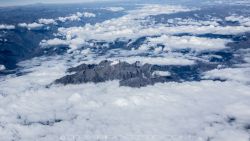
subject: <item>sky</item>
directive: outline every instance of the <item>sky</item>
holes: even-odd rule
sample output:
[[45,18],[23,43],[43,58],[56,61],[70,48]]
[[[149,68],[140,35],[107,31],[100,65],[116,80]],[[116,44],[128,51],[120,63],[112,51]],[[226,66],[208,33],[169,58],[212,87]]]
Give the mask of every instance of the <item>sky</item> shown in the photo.
[[[113,1],[111,0],[0,0],[0,6],[4,6],[17,5],[24,5],[28,4],[41,3],[70,3],[89,2],[104,1]],[[112,0],[115,1],[119,1],[117,0]]]

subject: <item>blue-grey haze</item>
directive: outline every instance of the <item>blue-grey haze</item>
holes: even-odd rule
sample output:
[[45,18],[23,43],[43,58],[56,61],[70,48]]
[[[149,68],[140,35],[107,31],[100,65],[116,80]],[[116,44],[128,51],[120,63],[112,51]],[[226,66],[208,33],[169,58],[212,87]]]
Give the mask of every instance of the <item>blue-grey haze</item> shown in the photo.
[[118,0],[0,0],[0,6],[5,6],[20,5],[34,4],[37,3],[79,3],[90,2],[94,2],[99,1],[97,2],[110,1],[120,1]]

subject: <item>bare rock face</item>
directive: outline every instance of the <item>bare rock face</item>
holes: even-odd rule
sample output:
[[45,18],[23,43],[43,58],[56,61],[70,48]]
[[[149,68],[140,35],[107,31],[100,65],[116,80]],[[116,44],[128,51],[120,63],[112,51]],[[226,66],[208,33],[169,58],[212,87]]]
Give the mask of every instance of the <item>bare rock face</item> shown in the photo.
[[96,83],[108,81],[113,80],[119,80],[121,86],[138,87],[143,87],[149,85],[153,85],[156,83],[161,83],[173,81],[174,82],[191,81],[196,80],[200,81],[200,72],[214,68],[213,66],[208,67],[207,65],[202,65],[200,64],[192,66],[163,66],[147,64],[142,65],[139,61],[133,64],[130,64],[126,62],[121,62],[114,64],[110,61],[105,60],[97,64],[83,64],[73,68],[68,69],[68,72],[73,73],[73,74],[65,76],[55,81],[56,84],[65,84],[63,85],[72,84],[78,84],[92,82]]
[[120,62],[116,64],[113,65],[111,61],[102,61],[99,65],[93,64],[83,64],[74,68],[70,68],[67,72],[75,72],[75,74],[69,75],[66,76],[55,81],[56,82],[54,83],[67,85],[68,84],[77,84],[91,82],[97,83],[99,82],[103,82],[111,80],[120,80],[120,86],[140,87],[148,85],[151,85],[157,82],[165,82],[163,81],[167,79],[163,76],[159,76],[153,75],[153,65],[147,64],[142,65],[141,66],[139,62],[132,64],[131,64],[124,62]]

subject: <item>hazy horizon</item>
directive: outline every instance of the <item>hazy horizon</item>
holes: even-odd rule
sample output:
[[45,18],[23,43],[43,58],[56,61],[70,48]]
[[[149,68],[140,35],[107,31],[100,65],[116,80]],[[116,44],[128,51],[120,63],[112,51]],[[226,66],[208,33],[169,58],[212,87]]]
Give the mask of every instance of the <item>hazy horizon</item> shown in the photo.
[[46,4],[61,3],[82,3],[97,2],[105,2],[112,1],[116,2],[117,1],[122,1],[120,0],[22,0],[21,2],[17,0],[1,0],[0,3],[0,7],[3,6],[10,6],[25,5],[31,4],[42,3]]

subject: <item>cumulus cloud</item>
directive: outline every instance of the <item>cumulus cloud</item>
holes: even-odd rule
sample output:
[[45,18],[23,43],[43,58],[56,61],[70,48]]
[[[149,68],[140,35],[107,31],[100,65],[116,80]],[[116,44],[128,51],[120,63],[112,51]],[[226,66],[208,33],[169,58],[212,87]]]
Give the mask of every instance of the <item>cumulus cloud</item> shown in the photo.
[[33,23],[28,24],[26,23],[22,23],[18,24],[19,27],[26,28],[29,30],[33,30],[40,29],[45,25],[41,24],[35,22]]
[[71,21],[77,21],[81,20],[82,17],[90,18],[95,17],[97,16],[93,13],[88,12],[84,12],[82,13],[78,12],[75,14],[73,14],[69,16],[63,17],[59,17],[56,19],[48,19],[42,18],[37,21],[38,22],[28,23],[19,23],[18,26],[23,28],[27,28],[29,30],[33,30],[40,29],[45,26],[48,25],[52,25],[50,24],[56,25],[58,21],[62,22]]
[[233,15],[229,16],[224,19],[227,21],[235,22],[239,22],[241,25],[246,26],[250,26],[250,18],[248,17]]
[[5,66],[0,64],[0,71],[2,71],[6,69]]
[[206,79],[215,79],[230,80],[239,82],[248,83],[250,82],[249,77],[250,79],[250,68],[227,68],[223,69],[217,69],[210,71],[206,72],[204,77]]
[[215,26],[219,26],[219,23],[217,23],[223,20],[219,19],[213,18],[206,20],[199,20],[190,18],[186,19],[179,18],[175,18],[173,19],[169,19],[168,18],[167,23],[170,24],[181,26],[186,25],[201,26],[211,26],[209,25]]
[[15,26],[13,25],[0,24],[0,30],[8,30],[15,29]]
[[55,20],[53,19],[42,19],[44,18],[40,19],[37,21],[41,24],[49,25],[50,24],[57,24]]
[[195,10],[196,9],[192,9],[181,6],[171,5],[166,5],[162,4],[164,5],[156,4],[146,4],[134,10],[129,11],[128,13],[134,16],[134,17],[141,18],[151,15],[151,16],[154,15],[166,14],[182,12],[186,12],[191,10]]
[[171,73],[167,71],[155,71],[154,70],[153,75],[157,77],[158,76],[162,76],[166,77],[167,76],[171,76]]
[[[3,42],[7,42],[9,40],[7,39],[0,38],[0,41]],[[0,36],[1,38],[1,34]]]
[[58,20],[62,22],[71,21],[77,21],[81,20],[82,17],[91,18],[92,17],[96,17],[96,14],[87,12],[83,12],[83,13],[78,12],[75,14],[73,14],[69,16],[65,17],[59,17]]
[[122,7],[105,7],[107,8],[102,8],[102,9],[114,12],[124,11],[126,9]]
[[76,15],[70,15],[72,16],[64,17],[59,17],[58,20],[62,22],[71,21],[78,21],[81,19]]
[[41,46],[44,47],[54,46],[63,45],[68,45],[67,41],[56,38],[55,39],[47,41],[46,40],[42,40],[40,43]]
[[246,48],[248,49],[242,49],[240,50],[241,54],[245,54],[243,55],[244,61],[247,63],[242,65],[244,66],[249,66],[250,68],[249,64],[250,66],[250,48]]
[[151,57],[137,56],[125,57],[121,57],[107,58],[107,60],[109,60],[113,61],[118,60],[123,62],[127,62],[131,64],[134,63],[136,63],[138,61],[142,63],[143,64],[148,64],[165,65],[185,65],[191,65],[195,64],[195,61],[185,58],[175,56],[171,56],[169,53],[169,56],[159,57]]
[[148,38],[148,41],[146,45],[145,44],[140,47],[139,49],[144,49],[142,50],[149,49],[152,47],[156,47],[159,43],[160,44],[165,46],[164,50],[175,50],[184,49],[188,48],[196,51],[211,50],[217,50],[226,48],[226,44],[230,42],[230,40],[220,39],[213,39],[205,38],[190,36],[186,36],[178,37],[174,36],[162,35],[162,36],[154,38]]
[[85,13],[80,13],[80,16],[87,17],[87,18],[96,17],[96,14],[88,12],[83,12]]
[[205,79],[217,79],[224,80],[233,81],[249,85],[250,83],[250,58],[249,60],[250,54],[250,50],[248,49],[242,49],[237,52],[236,52],[234,56],[242,56],[242,57],[244,60],[244,62],[239,64],[234,64],[232,67],[228,68],[223,68],[223,65],[222,68],[215,69],[207,72],[204,72],[203,77]]

